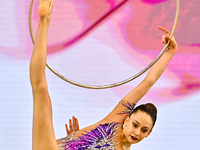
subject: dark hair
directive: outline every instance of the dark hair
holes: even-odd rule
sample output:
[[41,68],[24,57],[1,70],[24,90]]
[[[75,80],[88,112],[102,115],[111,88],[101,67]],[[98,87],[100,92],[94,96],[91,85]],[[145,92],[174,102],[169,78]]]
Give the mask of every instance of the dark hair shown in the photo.
[[151,103],[146,103],[148,104],[143,104],[136,107],[130,115],[130,116],[134,113],[135,113],[139,110],[148,114],[151,118],[153,122],[153,126],[154,126],[157,118],[157,108]]

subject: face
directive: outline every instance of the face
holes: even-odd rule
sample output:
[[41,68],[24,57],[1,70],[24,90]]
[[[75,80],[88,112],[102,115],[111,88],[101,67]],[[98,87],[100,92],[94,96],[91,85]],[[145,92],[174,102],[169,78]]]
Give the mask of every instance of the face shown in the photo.
[[134,113],[129,117],[128,116],[124,123],[125,127],[124,127],[123,131],[125,135],[125,136],[129,143],[134,144],[139,142],[150,135],[151,131],[152,133],[153,122],[150,116],[146,113],[139,110],[138,111]]

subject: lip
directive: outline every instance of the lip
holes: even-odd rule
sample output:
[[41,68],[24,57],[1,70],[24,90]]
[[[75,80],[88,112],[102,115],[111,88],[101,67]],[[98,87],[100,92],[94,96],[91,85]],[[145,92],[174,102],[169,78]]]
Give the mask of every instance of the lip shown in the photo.
[[136,141],[137,140],[139,139],[134,136],[131,136],[132,140]]

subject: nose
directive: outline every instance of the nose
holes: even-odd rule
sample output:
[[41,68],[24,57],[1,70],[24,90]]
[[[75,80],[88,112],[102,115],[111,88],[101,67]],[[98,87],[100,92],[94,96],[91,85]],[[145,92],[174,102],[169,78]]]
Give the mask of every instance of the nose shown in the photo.
[[134,136],[139,136],[140,134],[140,129],[138,129],[140,128],[136,129],[134,133],[136,135]]

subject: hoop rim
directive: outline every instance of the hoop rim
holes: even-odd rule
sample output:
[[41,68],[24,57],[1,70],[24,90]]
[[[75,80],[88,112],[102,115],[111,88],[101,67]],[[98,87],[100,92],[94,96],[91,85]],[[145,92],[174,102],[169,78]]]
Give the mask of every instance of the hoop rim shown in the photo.
[[[133,76],[129,78],[115,83],[104,85],[88,85],[77,82],[69,79],[62,75],[54,69],[47,63],[46,64],[47,67],[56,75],[63,80],[76,86],[83,87],[81,88],[98,89],[103,89],[110,88],[122,85],[131,81],[135,79],[143,74],[153,66],[159,59],[164,53],[167,48],[169,44],[169,41],[163,48],[156,58],[146,67],[139,72],[134,75]],[[35,40],[33,35],[32,24],[32,12],[33,4],[34,0],[31,0],[29,11],[29,30],[33,44],[35,43]],[[175,19],[172,31],[171,30],[171,38],[174,34],[177,26],[179,14],[179,0],[176,0],[176,10]],[[125,0],[124,2],[126,2]]]

